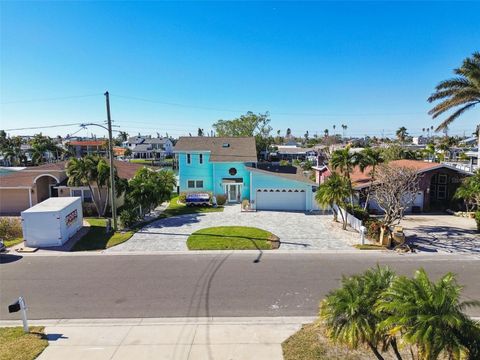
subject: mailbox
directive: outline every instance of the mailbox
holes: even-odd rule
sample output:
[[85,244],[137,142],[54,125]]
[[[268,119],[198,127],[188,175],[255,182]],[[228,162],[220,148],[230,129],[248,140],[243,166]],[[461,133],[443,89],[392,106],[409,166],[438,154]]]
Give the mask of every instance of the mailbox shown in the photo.
[[9,313],[13,313],[17,312],[21,310],[20,302],[18,299],[16,302],[8,306]]

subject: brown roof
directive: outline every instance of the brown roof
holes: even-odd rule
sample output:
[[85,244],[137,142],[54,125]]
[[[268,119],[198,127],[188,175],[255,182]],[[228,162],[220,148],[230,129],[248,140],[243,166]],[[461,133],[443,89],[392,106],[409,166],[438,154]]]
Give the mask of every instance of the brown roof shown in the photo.
[[269,164],[265,165],[261,164],[257,164],[258,167],[254,167],[248,166],[246,168],[251,171],[257,172],[268,175],[282,177],[291,180],[307,183],[313,185],[318,185],[314,181],[310,180],[307,176],[304,175],[303,171],[300,167],[292,166],[276,166]]
[[[51,175],[57,178],[61,183],[66,177],[65,171],[66,161],[48,164],[32,167],[28,167],[22,170],[14,171],[0,177],[0,188],[11,187],[32,187],[35,179],[39,176],[44,174],[47,175]],[[129,179],[134,176],[138,169],[142,168],[145,165],[139,164],[131,163],[114,160],[114,164],[116,168],[119,177],[125,179]]]
[[210,151],[210,161],[217,162],[257,162],[256,143],[254,137],[180,137],[176,143],[174,151],[177,152],[202,151]]
[[[396,160],[388,162],[388,166],[398,167],[398,168],[402,167],[417,170],[419,173],[435,169],[442,167],[447,167],[446,165],[434,162],[427,162],[419,160],[413,160],[404,159],[400,160]],[[373,167],[369,166],[362,172],[358,166],[350,173],[350,177],[354,187],[361,188],[366,186],[370,184],[371,178],[370,174]]]
[[45,164],[37,166],[32,167],[28,167],[22,170],[14,171],[0,177],[0,187],[29,187],[33,186],[35,179],[39,176],[44,175],[51,175],[61,181],[66,177],[65,172],[65,167],[66,161],[61,161],[63,162]]
[[125,161],[114,160],[114,165],[117,170],[117,173],[120,178],[127,179],[127,180],[132,178],[139,169],[144,167],[144,165],[143,164],[124,162]]

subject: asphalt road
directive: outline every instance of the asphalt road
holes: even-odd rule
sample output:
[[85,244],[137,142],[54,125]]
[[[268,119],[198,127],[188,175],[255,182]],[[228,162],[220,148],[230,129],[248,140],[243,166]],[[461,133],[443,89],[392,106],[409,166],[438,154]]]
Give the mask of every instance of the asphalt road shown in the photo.
[[[319,301],[329,290],[338,286],[342,275],[359,272],[377,263],[389,265],[402,274],[410,275],[419,267],[423,267],[435,278],[448,271],[457,272],[459,282],[465,285],[464,297],[470,299],[480,299],[480,259],[433,255],[429,257],[416,255],[340,254],[265,254],[256,262],[257,254],[233,254],[197,255],[106,255],[84,256],[32,256],[0,255],[0,319],[19,319],[19,314],[8,314],[7,305],[19,295],[25,296],[29,310],[29,317],[33,319],[83,318],[185,317],[216,316],[316,316]],[[480,308],[469,310],[472,316],[480,316]]]

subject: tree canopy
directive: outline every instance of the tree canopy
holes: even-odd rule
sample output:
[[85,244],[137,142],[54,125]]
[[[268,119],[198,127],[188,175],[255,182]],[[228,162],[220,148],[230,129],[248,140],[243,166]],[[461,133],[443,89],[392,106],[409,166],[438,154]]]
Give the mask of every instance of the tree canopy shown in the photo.
[[269,145],[273,143],[273,139],[270,135],[272,128],[270,125],[270,116],[268,112],[264,114],[256,114],[249,111],[246,114],[231,120],[219,120],[211,126],[215,129],[215,131],[217,136],[222,137],[249,137],[254,136],[256,139],[257,149],[257,153],[268,148]]

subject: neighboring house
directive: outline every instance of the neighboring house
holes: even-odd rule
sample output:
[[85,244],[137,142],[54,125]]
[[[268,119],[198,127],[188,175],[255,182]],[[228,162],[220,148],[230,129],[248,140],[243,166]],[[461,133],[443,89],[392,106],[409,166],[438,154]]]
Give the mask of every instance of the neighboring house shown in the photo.
[[179,169],[179,192],[210,192],[216,195],[226,195],[228,203],[238,203],[245,199],[249,201],[253,209],[262,210],[308,211],[318,209],[313,198],[316,189],[316,184],[307,178],[299,168],[292,166],[274,166],[268,163],[264,164],[257,164],[255,137],[180,137],[176,144],[174,151],[177,157]]
[[67,147],[71,149],[76,157],[79,158],[83,157],[87,155],[96,155],[105,156],[107,153],[108,145],[108,141],[105,139],[101,140],[74,140],[67,143]]
[[415,145],[426,145],[428,142],[428,138],[423,136],[419,136],[415,137],[412,137],[412,143]]
[[[88,186],[74,187],[67,186],[68,179],[65,170],[66,162],[57,162],[33,167],[29,167],[16,171],[5,173],[0,173],[0,215],[17,215],[22,211],[50,197],[58,197],[77,196],[82,198],[82,201],[87,203],[92,202],[92,195]],[[133,177],[137,170],[143,166],[139,164],[128,163],[115,160],[115,166],[119,177],[125,179],[129,179]],[[123,196],[118,198],[118,207],[123,203]],[[102,198],[107,198],[107,194],[102,194]],[[93,191],[99,191],[94,186]]]
[[321,165],[313,166],[312,169],[315,173],[315,180],[316,184],[320,185],[324,183],[327,178],[331,175],[331,170],[330,172],[329,167],[323,164]]
[[154,160],[158,159],[162,159],[168,156],[173,154],[173,143],[169,138],[163,137],[152,138],[151,136],[137,136],[133,137],[130,137],[127,141],[123,142],[122,147],[129,148],[132,152],[133,158]]
[[[420,177],[419,191],[416,195],[413,205],[417,211],[425,211],[445,209],[458,205],[458,201],[453,199],[454,193],[465,177],[470,175],[469,173],[448,165],[432,162],[427,162],[416,160],[398,160],[389,162],[389,166],[410,168],[416,170]],[[371,168],[367,167],[363,173],[357,166],[350,175],[354,188],[357,192],[360,198],[360,203],[365,197],[366,189],[371,186]],[[380,210],[374,200],[370,200],[368,205],[370,209]]]
[[315,159],[316,153],[314,149],[309,148],[305,148],[299,147],[295,145],[279,145],[277,151],[273,155],[279,160],[299,160],[303,161],[308,159],[309,160]]
[[123,147],[115,146],[113,148],[114,157],[124,157],[127,149]]

